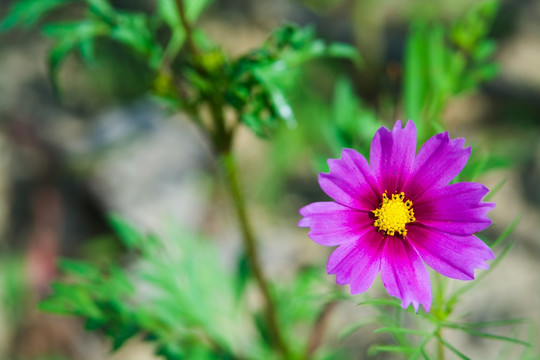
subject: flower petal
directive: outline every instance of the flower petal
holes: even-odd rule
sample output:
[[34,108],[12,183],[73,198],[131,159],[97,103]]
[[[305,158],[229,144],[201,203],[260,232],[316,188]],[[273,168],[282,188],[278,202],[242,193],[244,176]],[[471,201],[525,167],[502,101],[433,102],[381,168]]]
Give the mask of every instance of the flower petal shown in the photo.
[[416,150],[416,129],[414,124],[410,119],[403,130],[401,122],[398,120],[391,132],[383,126],[379,129],[372,140],[370,152],[370,164],[374,174],[379,180],[382,190],[387,191],[391,194],[402,190],[412,169]]
[[352,149],[343,149],[341,158],[327,160],[330,168],[330,173],[319,173],[319,183],[324,192],[331,197],[338,203],[361,210],[370,211],[377,207],[379,202],[380,192],[378,183],[374,175],[365,158],[359,153]]
[[305,217],[299,221],[298,226],[303,227],[310,227],[311,229],[308,235],[313,241],[319,244],[327,246],[334,246],[356,240],[373,227],[373,219],[370,218],[369,213],[360,211],[332,202],[317,202],[308,205],[299,210],[300,214]]
[[405,191],[407,196],[414,202],[422,193],[431,188],[441,187],[448,184],[454,178],[455,178],[464,167],[467,162],[471,152],[471,147],[463,148],[465,140],[460,138],[451,141],[447,132],[435,135],[431,138],[423,145],[415,159],[414,166]]
[[430,281],[428,271],[416,251],[406,239],[392,236],[387,236],[385,240],[385,245],[381,263],[381,278],[384,285],[390,295],[401,299],[403,308],[407,308],[412,303],[416,313],[421,303],[427,312],[430,308],[432,300]]
[[469,235],[487,228],[493,222],[487,217],[487,212],[493,209],[495,204],[480,201],[490,191],[486,187],[478,183],[455,183],[442,188],[429,190],[422,194],[413,205],[416,221],[424,225],[449,233],[459,235]]
[[381,257],[383,246],[382,236],[373,229],[357,241],[341,245],[330,255],[327,265],[327,272],[330,274],[336,274],[336,281],[339,285],[350,284],[351,294],[357,294],[366,291],[372,284],[380,269]]
[[491,250],[483,241],[476,237],[471,235],[467,236],[460,236],[452,235],[430,228],[416,224],[412,224],[408,229],[408,239],[417,251],[422,259],[433,269],[445,276],[461,280],[470,280],[474,279],[474,268],[487,269],[489,267],[486,261],[494,258],[494,254]]

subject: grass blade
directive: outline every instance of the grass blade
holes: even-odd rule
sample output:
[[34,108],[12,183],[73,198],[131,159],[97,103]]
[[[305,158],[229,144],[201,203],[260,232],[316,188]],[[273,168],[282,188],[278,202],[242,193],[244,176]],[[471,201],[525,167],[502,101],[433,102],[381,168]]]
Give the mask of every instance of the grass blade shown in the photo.
[[450,350],[460,358],[464,360],[471,360],[471,359],[462,353],[453,346],[444,340],[440,335],[437,334],[435,335],[438,339],[444,346]]
[[471,335],[488,339],[505,341],[514,343],[519,344],[530,347],[532,345],[525,341],[518,339],[510,337],[499,335],[484,332],[475,330],[466,324],[444,323],[443,327],[461,330]]
[[377,329],[373,332],[376,333],[401,333],[414,335],[425,336],[429,336],[430,332],[423,331],[421,330],[417,330],[405,328],[395,327],[383,327],[378,329]]

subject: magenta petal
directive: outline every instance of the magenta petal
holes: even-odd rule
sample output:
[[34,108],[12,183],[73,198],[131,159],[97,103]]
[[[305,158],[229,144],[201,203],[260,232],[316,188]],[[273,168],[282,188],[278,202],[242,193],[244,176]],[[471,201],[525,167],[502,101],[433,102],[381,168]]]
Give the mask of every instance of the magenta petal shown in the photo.
[[416,129],[413,121],[408,121],[404,129],[401,128],[401,121],[397,121],[391,132],[383,126],[379,129],[372,140],[370,152],[370,164],[375,175],[379,180],[382,190],[391,194],[402,191],[413,166],[416,149]]
[[450,139],[447,131],[432,137],[423,145],[415,159],[413,169],[405,191],[408,197],[414,202],[422,193],[431,188],[437,188],[448,184],[452,179],[456,177],[466,164],[470,155],[471,151],[470,147],[463,148],[464,142],[462,138],[451,140]]
[[[464,139],[450,140],[448,133],[438,134],[429,139],[416,155],[416,127],[410,120],[403,129],[399,120],[392,129],[380,128],[375,135],[371,144],[369,163],[362,155],[351,149],[344,149],[340,159],[329,160],[330,173],[319,175],[320,187],[336,202],[322,202],[309,205],[299,211],[304,217],[297,225],[310,228],[309,237],[317,243],[328,246],[340,245],[330,256],[327,266],[328,274],[336,274],[336,282],[341,285],[349,284],[352,294],[364,292],[369,288],[379,272],[383,283],[389,294],[401,299],[401,305],[405,308],[412,304],[416,313],[421,305],[429,312],[432,300],[431,287],[426,264],[447,277],[465,280],[473,279],[475,268],[488,268],[487,261],[493,258],[492,250],[473,234],[486,228],[491,222],[487,214],[495,205],[481,201],[489,190],[478,183],[460,183],[448,185],[464,167],[470,155],[470,148],[464,148]],[[403,191],[412,204],[415,221],[406,225],[408,236],[390,236],[374,227],[375,216],[372,211],[382,206],[383,193],[388,192],[387,197]],[[399,222],[401,213],[385,207],[381,212],[386,220]]]
[[378,205],[380,193],[378,183],[365,158],[359,153],[352,149],[343,149],[341,158],[327,160],[331,171],[327,174],[323,173],[319,174],[319,183],[324,192],[337,202],[360,210],[371,211]]
[[489,268],[486,261],[494,258],[494,254],[491,250],[483,241],[473,235],[463,236],[452,235],[416,224],[411,224],[408,229],[408,239],[417,251],[422,259],[433,269],[445,276],[461,280],[470,280],[474,279],[474,270],[478,268],[483,269]]
[[319,244],[327,246],[334,246],[356,240],[360,237],[367,231],[374,228],[372,220],[367,212],[358,211],[354,209],[332,202],[317,202],[306,206],[299,210],[300,214],[305,217],[297,224],[301,227],[310,227],[311,229],[308,235],[313,241]]
[[350,284],[351,294],[356,294],[364,292],[370,287],[378,273],[380,268],[383,245],[382,236],[374,230],[367,233],[358,241],[349,243],[340,246],[330,255],[327,265],[327,272],[330,274],[336,274],[336,282],[340,285]]
[[413,205],[416,219],[421,224],[449,233],[459,235],[469,235],[473,233],[478,232],[486,228],[491,224],[491,220],[487,217],[487,212],[494,208],[495,204],[491,203],[482,202],[482,198],[490,191],[484,186],[478,183],[455,183],[442,188],[429,190],[422,194]]
[[403,308],[407,308],[412,303],[416,313],[421,303],[424,307],[429,312],[432,300],[430,281],[428,272],[420,257],[412,246],[408,242],[399,237],[387,236],[381,263],[381,278],[384,285],[390,295],[401,299]]

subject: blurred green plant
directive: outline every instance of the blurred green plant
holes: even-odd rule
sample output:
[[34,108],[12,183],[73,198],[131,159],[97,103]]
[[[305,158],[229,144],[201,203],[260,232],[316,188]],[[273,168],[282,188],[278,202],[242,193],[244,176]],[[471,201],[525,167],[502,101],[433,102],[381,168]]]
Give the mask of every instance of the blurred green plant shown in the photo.
[[[328,168],[322,159],[338,155],[343,147],[352,147],[367,155],[373,134],[381,124],[392,119],[381,119],[381,114],[394,112],[376,111],[358,97],[350,80],[339,76],[329,103],[316,96],[294,98],[291,94],[309,94],[309,83],[303,76],[305,63],[322,58],[346,59],[358,64],[362,61],[355,48],[345,44],[325,42],[316,38],[313,28],[285,25],[275,30],[261,46],[237,58],[230,58],[194,24],[211,0],[156,0],[156,11],[150,14],[115,9],[107,0],[18,0],[0,23],[0,32],[19,26],[31,26],[45,18],[42,32],[54,42],[49,52],[49,69],[52,81],[59,94],[58,75],[67,57],[76,51],[90,67],[99,55],[96,40],[105,39],[121,44],[145,64],[153,79],[147,86],[147,91],[174,110],[186,112],[207,136],[214,150],[238,217],[244,245],[234,274],[228,273],[221,267],[214,244],[172,226],[163,234],[146,236],[116,216],[110,222],[128,250],[128,264],[123,266],[113,263],[98,265],[81,261],[63,260],[59,265],[67,278],[52,284],[53,295],[41,304],[41,310],[83,317],[89,330],[99,330],[111,338],[114,350],[138,333],[155,346],[157,354],[169,359],[332,359],[346,356],[342,350],[326,346],[323,338],[326,320],[337,302],[348,297],[321,281],[319,266],[294,273],[291,282],[271,283],[262,271],[255,234],[247,211],[232,146],[238,127],[247,126],[256,136],[274,141],[271,183],[275,192],[283,185],[287,169],[298,166],[303,155],[320,170]],[[465,16],[450,26],[438,24],[413,24],[408,37],[404,59],[404,81],[402,89],[403,116],[416,120],[420,141],[442,130],[441,119],[444,110],[453,97],[476,89],[496,74],[496,66],[490,59],[496,45],[487,36],[499,3],[489,0],[475,4]],[[383,326],[376,332],[390,335],[393,342],[372,346],[370,354],[389,352],[408,358],[444,358],[445,348],[460,358],[468,358],[443,338],[443,331],[458,330],[479,337],[528,346],[530,342],[519,337],[488,332],[483,329],[504,326],[513,327],[523,324],[523,320],[500,320],[469,324],[454,313],[458,300],[478,281],[447,294],[442,278],[436,289],[432,312],[415,317],[401,309],[397,300],[374,299],[361,303],[373,305],[380,312],[373,322]],[[504,160],[487,155],[472,158],[459,180],[471,180],[493,168],[508,165]],[[48,13],[73,3],[83,4],[85,10],[82,19],[46,22]],[[246,294],[253,282],[263,303],[258,306],[248,303]],[[515,227],[515,222],[495,241],[490,243],[496,251]],[[509,250],[512,243],[508,241],[492,266],[493,270]],[[367,323],[363,321],[348,328],[344,336]],[[297,131],[281,131],[298,125]],[[437,344],[435,351],[427,346],[433,343]]]
[[[102,331],[112,342],[113,349],[117,349],[133,336],[142,334],[145,340],[155,345],[156,354],[168,359],[227,359],[276,358],[272,353],[272,341],[263,315],[251,306],[238,290],[238,277],[222,268],[215,244],[170,224],[161,235],[144,235],[120,218],[112,217],[110,222],[124,245],[129,249],[130,265],[124,269],[115,263],[96,265],[84,261],[62,260],[59,265],[66,278],[52,284],[52,295],[40,304],[40,310],[67,315],[74,315],[84,318],[86,329]],[[292,331],[312,322],[317,314],[317,306],[304,306],[308,302],[332,301],[331,285],[323,280],[312,270],[300,273],[291,284],[284,284],[272,290],[279,294],[278,299],[289,300],[279,303],[281,324]],[[285,338],[298,358],[304,350],[304,345],[297,334]],[[256,315],[254,323],[251,315],[253,309]]]
[[[105,38],[122,44],[133,51],[133,55],[142,58],[154,75],[154,80],[149,86],[148,91],[171,106],[173,110],[186,112],[208,137],[218,158],[224,178],[231,194],[242,234],[249,272],[249,278],[255,281],[264,300],[264,320],[274,348],[286,358],[291,355],[278,323],[275,300],[259,263],[257,244],[239,184],[235,158],[231,151],[234,135],[238,126],[244,124],[260,137],[268,137],[277,122],[282,121],[289,126],[295,126],[295,121],[292,110],[281,89],[284,81],[290,76],[292,70],[315,58],[332,56],[349,58],[359,62],[359,57],[355,49],[345,44],[326,44],[315,37],[312,29],[287,25],[273,32],[266,43],[262,47],[236,59],[231,59],[199,29],[194,27],[194,22],[210,1],[203,0],[186,2],[179,0],[158,0],[156,12],[150,15],[116,9],[107,0],[87,0],[78,2],[85,5],[86,11],[83,19],[74,21],[53,22],[43,26],[43,33],[53,38],[53,45],[49,53],[49,70],[54,85],[61,66],[68,55],[77,50],[87,64],[92,64],[95,57],[94,42],[99,38]],[[9,13],[0,24],[0,29],[6,30],[14,26],[33,25],[39,18],[69,1],[50,1],[45,4],[30,0],[21,0],[13,5]],[[128,323],[122,326],[121,331],[129,335],[138,330]],[[170,35],[162,44],[157,33],[164,28]],[[232,109],[234,114],[230,119],[225,115]],[[62,291],[61,285],[56,285],[58,291]]]
[[478,2],[463,18],[455,23],[449,28],[439,25],[414,24],[408,37],[405,53],[404,68],[403,99],[403,111],[405,119],[415,119],[421,143],[436,133],[444,130],[440,122],[442,113],[451,98],[468,91],[474,91],[482,82],[492,79],[498,72],[497,65],[490,59],[496,48],[495,42],[487,37],[499,5],[498,1],[494,0]]
[[[500,3],[495,0],[477,2],[460,18],[449,24],[416,22],[411,25],[407,37],[402,67],[404,72],[399,111],[403,120],[414,119],[420,144],[437,133],[445,131],[442,117],[450,102],[457,97],[476,93],[482,84],[494,78],[498,72],[497,64],[491,59],[497,47],[493,39],[489,39],[489,33]],[[279,131],[273,140],[271,168],[260,182],[265,193],[263,197],[271,203],[279,199],[278,193],[283,193],[288,177],[297,176],[297,164],[310,161],[316,171],[328,172],[327,158],[339,158],[342,148],[354,148],[367,157],[371,140],[375,132],[381,124],[393,123],[395,119],[388,119],[386,114],[394,114],[396,104],[389,104],[382,99],[377,110],[358,96],[351,81],[339,73],[330,102],[308,89],[297,89],[296,94],[302,94],[299,100],[293,102],[300,126],[296,131]],[[510,160],[506,156],[474,152],[464,170],[455,181],[472,181],[485,172],[510,166]],[[309,82],[305,74],[298,83]]]

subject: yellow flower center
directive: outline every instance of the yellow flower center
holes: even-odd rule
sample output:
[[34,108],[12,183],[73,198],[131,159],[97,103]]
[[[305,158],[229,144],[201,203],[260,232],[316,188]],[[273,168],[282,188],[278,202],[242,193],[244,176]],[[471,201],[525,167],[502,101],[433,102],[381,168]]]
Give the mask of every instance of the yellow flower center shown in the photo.
[[415,221],[414,212],[412,208],[412,200],[405,200],[405,196],[404,192],[397,194],[393,194],[391,199],[387,198],[386,190],[383,195],[383,200],[381,206],[377,209],[372,211],[376,218],[373,225],[378,228],[379,231],[383,231],[392,236],[397,233],[403,236],[407,236],[407,230],[404,225]]

